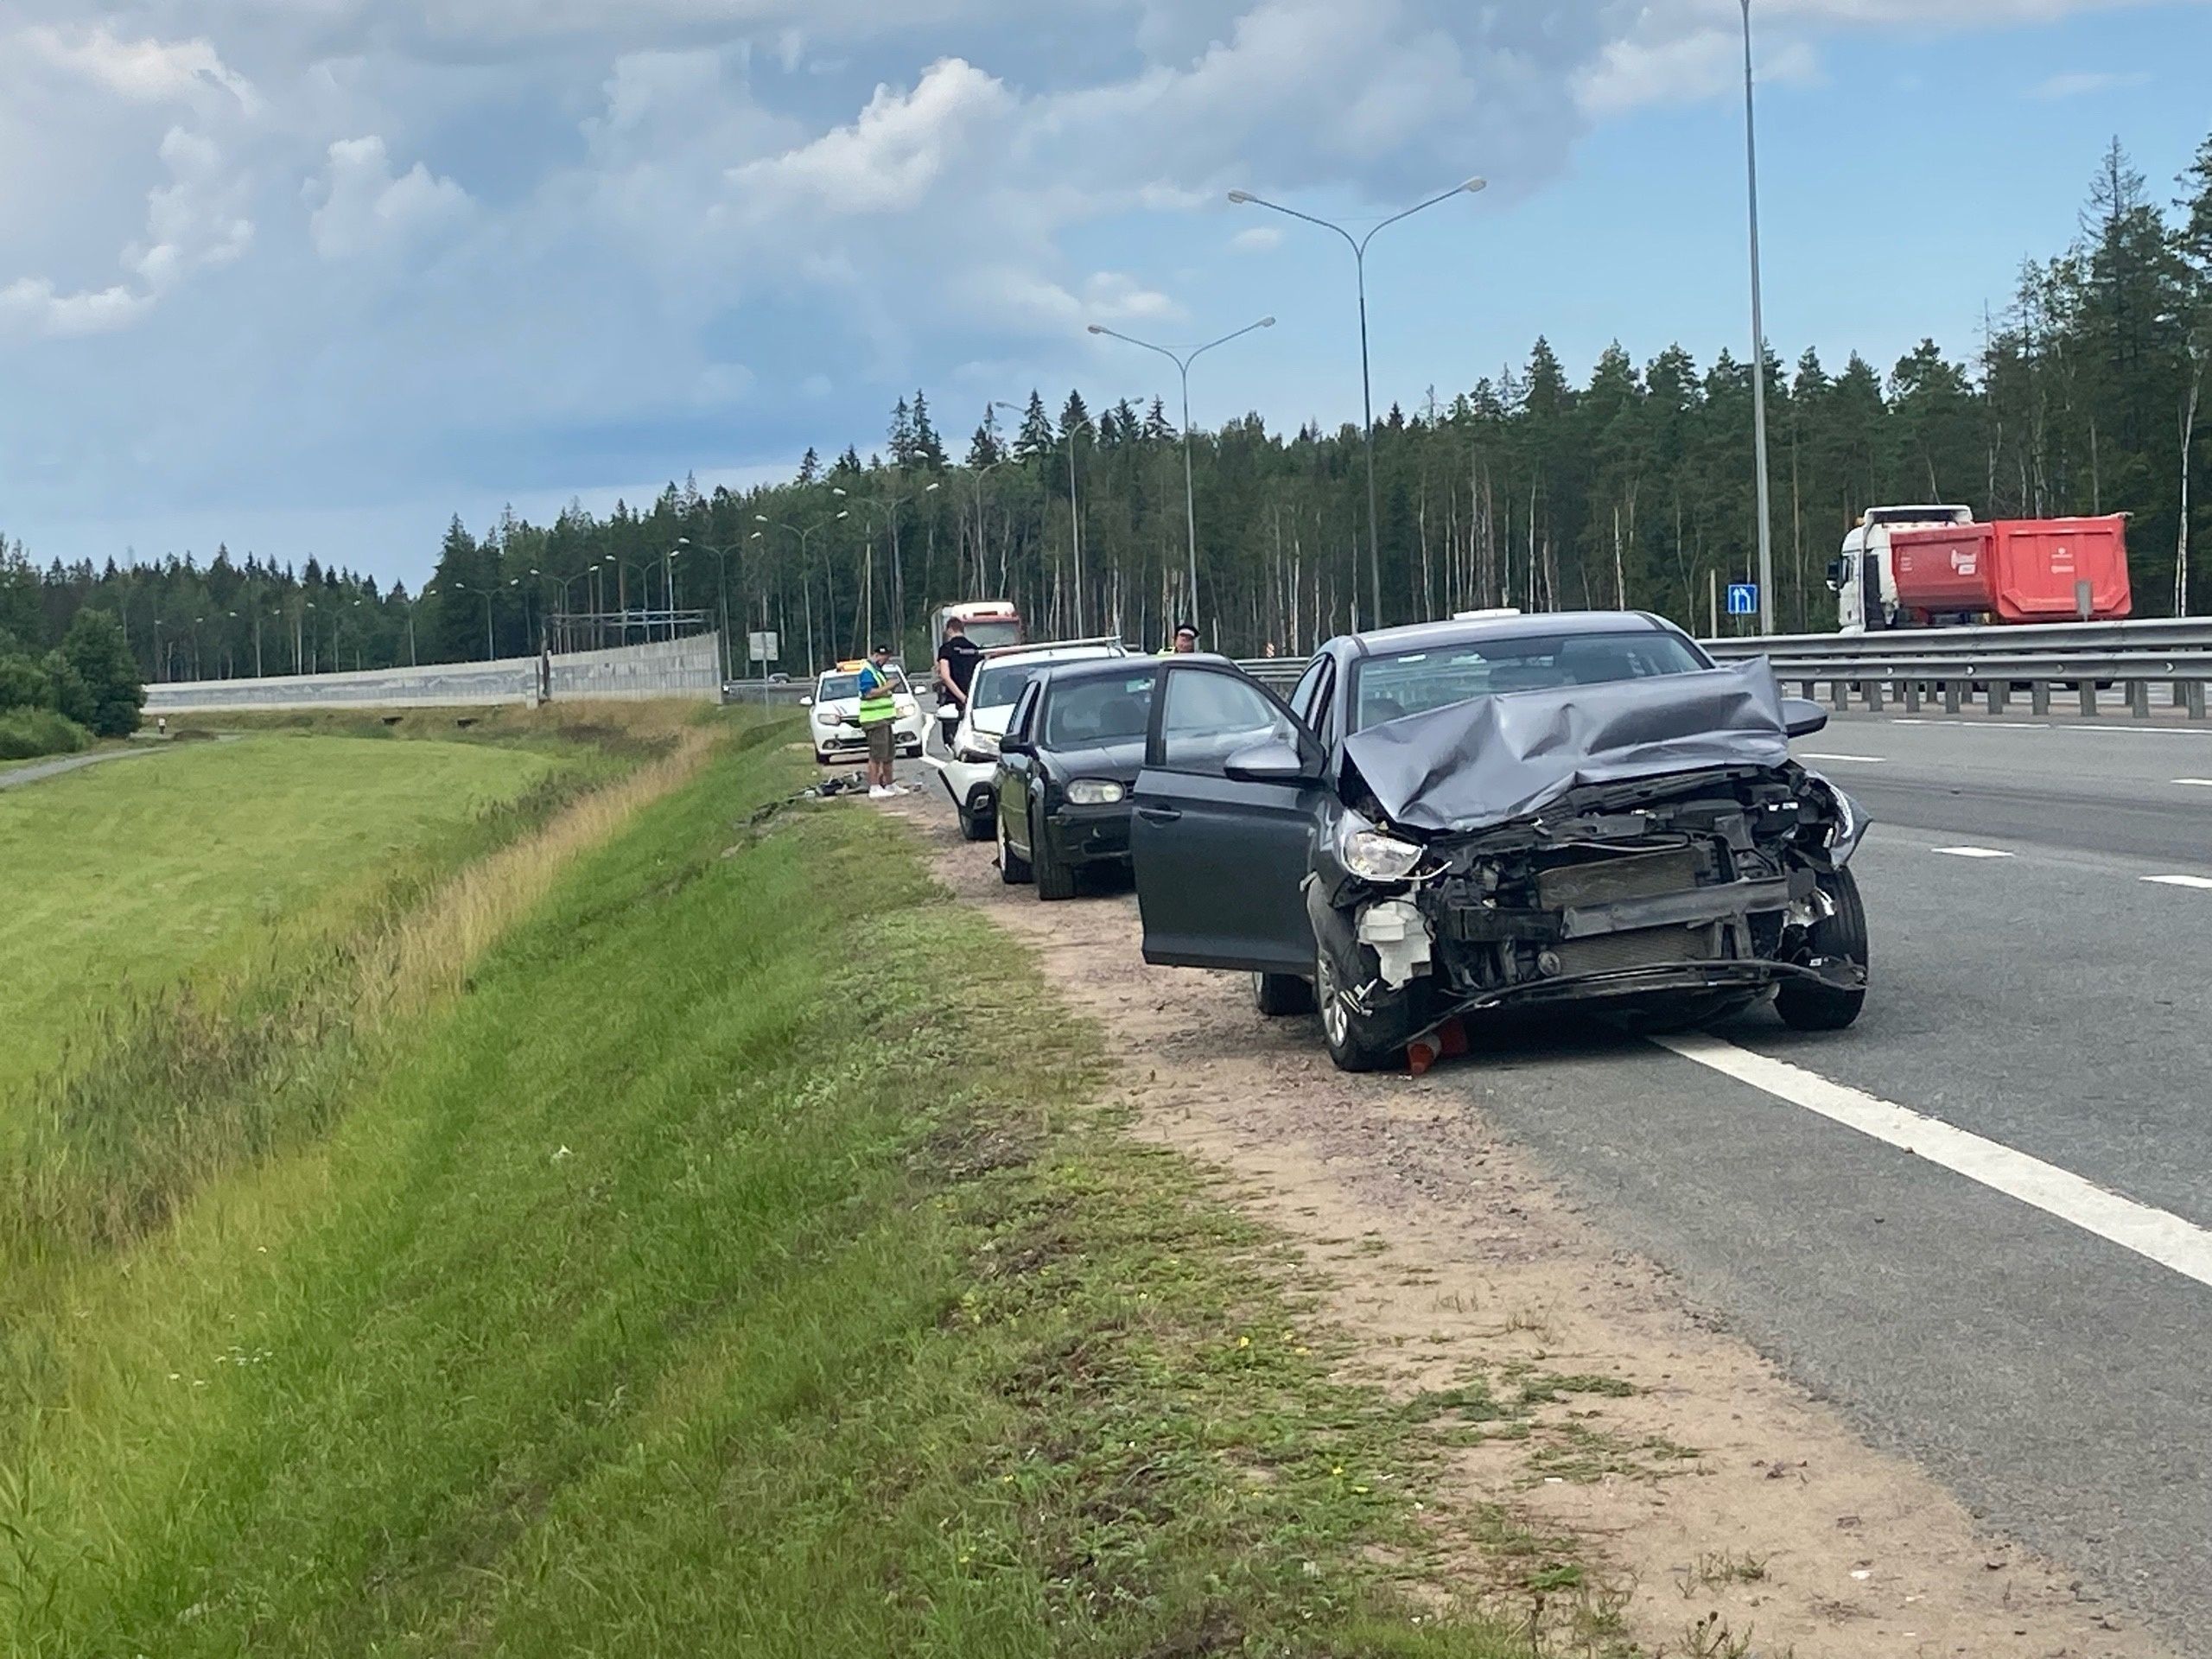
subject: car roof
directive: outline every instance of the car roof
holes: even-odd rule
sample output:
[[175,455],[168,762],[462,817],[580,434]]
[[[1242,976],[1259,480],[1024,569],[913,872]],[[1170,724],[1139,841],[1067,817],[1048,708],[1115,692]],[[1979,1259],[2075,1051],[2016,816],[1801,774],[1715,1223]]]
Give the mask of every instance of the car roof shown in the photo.
[[1376,630],[1349,636],[1351,646],[1358,655],[1385,654],[1567,632],[1624,634],[1675,632],[1671,626],[1655,615],[1643,612],[1590,610],[1459,619]]
[[1026,647],[990,653],[978,668],[979,672],[1005,665],[1065,661],[1069,662],[1089,660],[1110,661],[1125,660],[1129,653],[1108,645],[1096,645]]
[[1094,678],[1109,678],[1131,675],[1141,668],[1148,674],[1156,671],[1160,658],[1125,655],[1094,659],[1074,659],[1053,667],[1052,672],[1044,677],[1054,685]]

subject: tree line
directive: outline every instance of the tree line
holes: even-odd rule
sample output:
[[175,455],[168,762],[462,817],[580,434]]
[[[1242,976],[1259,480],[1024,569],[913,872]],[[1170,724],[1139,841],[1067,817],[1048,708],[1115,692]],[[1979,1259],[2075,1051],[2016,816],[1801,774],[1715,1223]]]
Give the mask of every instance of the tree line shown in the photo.
[[[1075,391],[1055,410],[1034,391],[1014,423],[986,410],[957,459],[922,392],[899,401],[876,453],[808,454],[791,482],[741,491],[672,484],[653,502],[597,517],[575,505],[543,526],[507,515],[479,534],[454,519],[421,593],[308,561],[298,570],[251,556],[35,568],[19,549],[0,554],[0,625],[33,643],[59,639],[79,608],[111,612],[148,680],[392,665],[642,641],[679,626],[728,625],[734,675],[821,667],[882,639],[918,661],[934,605],[972,598],[1013,599],[1038,637],[1112,632],[1150,646],[1187,617],[1209,645],[1238,655],[1301,654],[1333,632],[1486,607],[1649,608],[1701,632],[1715,588],[1756,575],[1751,365],[1726,352],[1704,366],[1677,345],[1640,364],[1616,343],[1579,382],[1541,338],[1521,366],[1389,411],[1376,425],[1380,557],[1370,569],[1363,435],[1357,425],[1273,432],[1257,413],[1187,437],[1197,524],[1197,593],[1189,591],[1183,439],[1159,399],[1094,407]],[[1856,353],[1833,368],[1813,352],[1766,361],[1778,620],[1789,630],[1834,626],[1825,571],[1845,531],[1870,505],[1926,500],[1967,504],[1985,518],[2126,512],[2138,615],[2187,613],[2208,596],[2190,559],[2209,516],[2194,474],[2206,442],[2199,410],[2212,358],[2212,137],[2162,203],[2115,141],[2097,168],[2072,245],[2023,265],[2012,301],[1964,357],[1925,340],[1883,372]],[[780,636],[774,664],[747,661],[748,633]],[[1941,240],[1920,239],[1914,257],[1941,257]]]

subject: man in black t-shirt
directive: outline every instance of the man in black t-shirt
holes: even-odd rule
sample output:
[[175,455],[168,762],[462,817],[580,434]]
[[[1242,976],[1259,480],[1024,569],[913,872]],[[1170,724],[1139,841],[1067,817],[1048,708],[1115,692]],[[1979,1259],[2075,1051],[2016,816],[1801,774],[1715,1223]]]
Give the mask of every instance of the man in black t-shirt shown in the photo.
[[964,623],[957,617],[947,619],[944,639],[937,653],[935,672],[941,698],[964,706],[977,667],[984,654],[982,649],[966,638]]

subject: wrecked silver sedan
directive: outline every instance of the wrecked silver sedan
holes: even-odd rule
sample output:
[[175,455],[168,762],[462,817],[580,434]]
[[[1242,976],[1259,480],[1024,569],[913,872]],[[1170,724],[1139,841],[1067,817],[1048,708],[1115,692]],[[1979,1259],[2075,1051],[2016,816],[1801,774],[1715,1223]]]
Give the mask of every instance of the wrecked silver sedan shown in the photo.
[[1133,793],[1133,849],[1148,963],[1250,970],[1263,1013],[1318,1012],[1332,1058],[1349,1071],[1392,1064],[1411,1039],[1466,1014],[1577,1002],[1648,1026],[1694,1026],[1770,997],[1783,1020],[1801,1029],[1840,1029],[1856,1019],[1865,997],[1868,954],[1865,916],[1848,863],[1866,823],[1841,790],[1791,760],[1788,742],[1826,723],[1817,705],[1783,698],[1764,661],[1719,668],[1670,623],[1636,613],[1486,616],[1338,638],[1317,654],[1286,702],[1218,658],[1163,664],[1144,767]]

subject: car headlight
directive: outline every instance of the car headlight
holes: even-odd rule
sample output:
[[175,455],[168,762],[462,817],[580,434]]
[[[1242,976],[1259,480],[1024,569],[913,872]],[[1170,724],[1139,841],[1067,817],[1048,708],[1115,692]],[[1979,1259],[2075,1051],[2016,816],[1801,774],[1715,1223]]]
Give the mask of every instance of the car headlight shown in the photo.
[[972,730],[958,747],[957,758],[971,764],[990,764],[1000,759],[1000,739],[993,734]]
[[1072,781],[1065,788],[1066,799],[1074,805],[1104,805],[1120,802],[1126,798],[1127,789],[1119,781],[1079,779]]
[[1421,861],[1425,849],[1384,833],[1357,818],[1346,817],[1338,829],[1337,845],[1340,861],[1350,874],[1362,880],[1376,882],[1397,881],[1410,876]]

